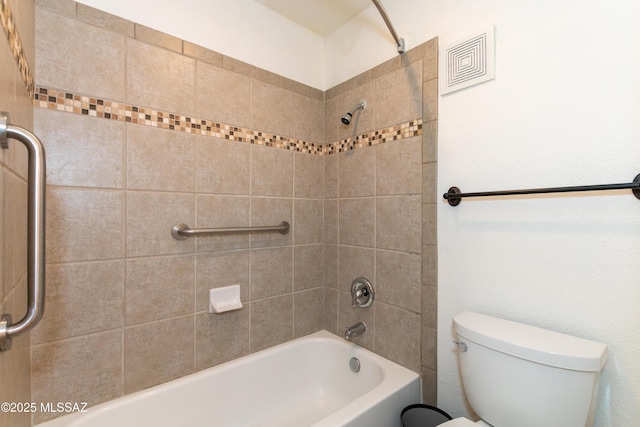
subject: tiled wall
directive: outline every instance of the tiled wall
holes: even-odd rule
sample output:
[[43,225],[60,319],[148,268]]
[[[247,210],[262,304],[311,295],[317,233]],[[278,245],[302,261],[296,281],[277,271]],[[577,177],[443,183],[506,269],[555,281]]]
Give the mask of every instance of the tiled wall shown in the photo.
[[[417,117],[422,119],[421,135],[325,157],[324,192],[324,212],[326,328],[342,336],[345,327],[363,319],[367,324],[370,332],[354,340],[382,355],[422,374],[424,401],[436,404],[435,378],[436,374],[435,350],[437,297],[436,292],[435,185],[437,153],[437,40],[433,39],[414,49],[331,89],[326,92],[325,132],[328,141],[339,140],[386,127],[393,123],[401,123]],[[360,276],[370,278],[376,290],[376,302],[368,309],[352,309],[350,292],[352,280]],[[340,117],[362,99],[368,101],[366,110],[356,114],[350,128],[340,124]]]
[[[26,302],[27,243],[26,236],[27,220],[27,152],[23,144],[9,139],[10,149],[0,149],[0,302],[0,314],[10,313],[15,324],[26,314]],[[32,110],[28,87],[22,76],[30,76],[29,67],[34,65],[34,52],[35,13],[33,2],[14,0],[1,0],[0,5],[0,18],[6,36],[0,42],[0,110],[10,112],[10,123],[32,130],[33,124]],[[30,402],[30,367],[29,332],[13,338],[11,351],[0,353],[0,402]],[[30,413],[1,412],[0,426],[30,426]],[[18,67],[18,58],[22,67]]]
[[[95,404],[325,328],[337,333],[358,320],[366,320],[371,327],[362,344],[425,375],[425,400],[435,403],[435,258],[435,204],[436,60],[437,44],[434,40],[324,93],[175,38],[70,1],[37,0],[35,131],[47,145],[48,163],[47,260],[48,288],[46,316],[32,335],[32,401],[86,401]],[[195,227],[275,225],[285,220],[293,224],[292,233],[220,236],[176,241],[168,233],[175,223],[184,222]],[[242,286],[243,310],[221,315],[208,314],[208,288],[238,283]],[[371,278],[379,293],[375,307],[363,311],[350,309],[349,285],[359,274]],[[349,128],[341,126],[338,118],[364,96],[369,105]],[[36,423],[50,415],[36,414]]]

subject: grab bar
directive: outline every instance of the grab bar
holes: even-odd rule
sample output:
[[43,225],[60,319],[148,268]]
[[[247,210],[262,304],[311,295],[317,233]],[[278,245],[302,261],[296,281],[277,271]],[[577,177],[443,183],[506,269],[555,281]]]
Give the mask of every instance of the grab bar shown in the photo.
[[448,192],[443,194],[443,198],[448,201],[449,205],[456,206],[460,204],[462,198],[469,197],[503,196],[510,195],[544,194],[553,193],[573,192],[594,191],[616,190],[623,189],[631,189],[635,197],[640,199],[640,174],[634,178],[633,182],[627,183],[593,185],[560,187],[514,190],[493,191],[485,192],[478,192],[462,193],[458,187],[453,187],[449,188]]
[[171,235],[178,240],[183,240],[189,237],[197,236],[221,234],[241,233],[260,232],[268,232],[277,231],[282,234],[286,234],[290,231],[290,226],[288,222],[284,221],[278,226],[264,226],[242,227],[213,228],[203,229],[190,229],[189,226],[183,223],[178,223],[172,227]]
[[45,152],[42,142],[32,133],[20,127],[9,125],[9,114],[5,112],[0,112],[0,144],[3,149],[9,149],[8,138],[12,138],[21,142],[27,147],[29,155],[28,162],[28,231],[27,235],[28,245],[27,275],[28,283],[27,299],[28,303],[26,315],[14,325],[10,314],[3,314],[0,318],[0,351],[7,351],[11,349],[12,338],[35,327],[41,319],[44,312],[45,298],[45,207],[46,175]]

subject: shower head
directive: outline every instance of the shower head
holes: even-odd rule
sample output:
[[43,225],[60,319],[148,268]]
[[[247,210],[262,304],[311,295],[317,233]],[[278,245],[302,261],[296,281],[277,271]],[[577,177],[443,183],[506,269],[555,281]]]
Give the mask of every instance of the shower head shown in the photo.
[[364,111],[366,107],[366,101],[362,99],[359,103],[354,106],[352,110],[346,113],[341,119],[342,123],[347,126],[350,125],[351,121],[353,117],[353,113],[357,111],[357,110]]

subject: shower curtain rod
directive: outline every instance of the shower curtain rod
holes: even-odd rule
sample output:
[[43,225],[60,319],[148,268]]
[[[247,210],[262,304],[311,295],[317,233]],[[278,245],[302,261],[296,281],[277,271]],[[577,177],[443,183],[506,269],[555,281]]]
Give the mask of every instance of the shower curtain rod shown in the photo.
[[392,24],[387,15],[385,10],[379,1],[380,0],[372,0],[372,1],[378,10],[382,17],[389,30],[397,45],[397,50],[399,54],[403,54],[405,51],[405,42],[404,38],[399,38]]
[[442,197],[448,201],[449,205],[456,206],[460,203],[462,198],[469,197],[503,196],[510,195],[542,194],[551,193],[575,192],[592,191],[616,190],[623,189],[631,189],[636,198],[640,199],[640,174],[638,174],[631,183],[610,184],[578,186],[561,187],[513,190],[462,193],[458,187],[451,187]]

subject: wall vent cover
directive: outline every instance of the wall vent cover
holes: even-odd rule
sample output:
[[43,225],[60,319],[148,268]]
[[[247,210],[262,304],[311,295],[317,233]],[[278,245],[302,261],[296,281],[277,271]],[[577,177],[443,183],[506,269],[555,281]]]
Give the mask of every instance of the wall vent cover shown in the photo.
[[440,52],[441,57],[439,62],[442,68],[439,74],[444,78],[440,78],[440,91],[442,95],[462,89],[493,79],[495,75],[494,62],[495,49],[494,40],[494,28],[491,27],[464,39],[445,46]]

